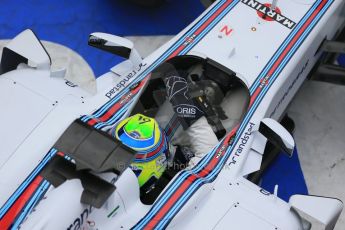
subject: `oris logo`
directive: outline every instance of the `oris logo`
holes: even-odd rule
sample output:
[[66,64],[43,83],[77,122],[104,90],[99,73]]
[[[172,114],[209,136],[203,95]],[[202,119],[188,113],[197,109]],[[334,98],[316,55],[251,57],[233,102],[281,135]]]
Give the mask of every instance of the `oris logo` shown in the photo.
[[177,107],[176,110],[178,114],[189,115],[195,115],[196,113],[196,108],[181,107]]

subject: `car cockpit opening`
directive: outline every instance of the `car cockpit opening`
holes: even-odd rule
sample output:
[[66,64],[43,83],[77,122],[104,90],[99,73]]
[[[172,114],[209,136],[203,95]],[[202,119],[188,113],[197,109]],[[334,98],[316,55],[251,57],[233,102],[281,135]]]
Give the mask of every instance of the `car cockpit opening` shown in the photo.
[[[189,55],[173,57],[160,65],[152,72],[149,80],[143,88],[140,95],[129,116],[139,124],[153,122],[159,126],[159,141],[144,151],[140,151],[140,157],[134,160],[132,167],[138,177],[142,173],[146,165],[155,165],[161,170],[153,170],[152,177],[146,178],[147,183],[140,182],[141,187],[141,201],[151,205],[171,179],[180,171],[186,168],[191,168],[217,145],[222,138],[239,124],[248,109],[250,98],[249,90],[244,82],[231,70],[213,60]],[[138,137],[139,130],[128,135],[134,138]],[[160,156],[156,153],[162,150],[161,144],[165,146]],[[152,135],[158,135],[153,131]],[[158,159],[152,159],[155,155]]]

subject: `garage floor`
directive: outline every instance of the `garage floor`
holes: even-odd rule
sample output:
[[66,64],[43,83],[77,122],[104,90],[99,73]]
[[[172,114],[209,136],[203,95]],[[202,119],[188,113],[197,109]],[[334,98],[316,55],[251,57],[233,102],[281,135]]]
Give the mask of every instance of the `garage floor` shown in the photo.
[[[340,86],[324,83],[307,81],[303,86],[296,96],[289,108],[289,114],[294,120],[296,124],[295,138],[299,151],[299,155],[302,167],[308,188],[310,194],[335,197],[345,201],[345,138],[344,134],[345,128],[345,118],[344,114],[345,102],[345,86]],[[344,210],[335,229],[340,230],[345,229],[345,213]]]

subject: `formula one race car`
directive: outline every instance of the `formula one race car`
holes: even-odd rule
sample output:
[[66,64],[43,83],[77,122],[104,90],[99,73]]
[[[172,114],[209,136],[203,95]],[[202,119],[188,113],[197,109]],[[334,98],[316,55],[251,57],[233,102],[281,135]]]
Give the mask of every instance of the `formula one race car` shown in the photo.
[[278,186],[273,195],[247,179],[248,175],[259,170],[268,142],[291,156],[295,145],[292,135],[279,123],[290,101],[312,70],[332,70],[332,76],[343,74],[343,69],[334,66],[334,60],[328,55],[321,56],[324,51],[335,51],[344,44],[328,40],[338,38],[343,30],[344,18],[344,0],[284,0],[267,3],[255,0],[219,0],[214,3],[194,22],[170,41],[143,60],[130,41],[110,34],[96,33],[90,35],[88,44],[127,59],[96,79],[85,79],[81,76],[66,80],[62,74],[51,70],[51,60],[41,43],[30,30],[23,31],[4,48],[1,60],[0,93],[1,120],[5,121],[0,130],[1,147],[0,162],[0,229],[173,229],[310,229],[311,225],[302,215],[308,215],[324,224],[327,229],[333,229],[343,208],[342,201],[332,198],[313,196],[293,195],[287,204],[277,196]]

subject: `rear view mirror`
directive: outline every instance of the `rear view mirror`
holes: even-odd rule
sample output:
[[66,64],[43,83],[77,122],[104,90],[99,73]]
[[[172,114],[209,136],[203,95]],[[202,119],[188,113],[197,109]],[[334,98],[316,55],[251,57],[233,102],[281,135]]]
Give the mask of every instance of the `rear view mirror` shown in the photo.
[[51,65],[51,59],[45,48],[40,41],[36,36],[33,31],[27,29],[19,34],[6,45],[3,49],[0,65],[0,74],[1,74],[17,69],[19,64],[23,63],[33,68],[42,69],[50,69]]
[[111,34],[103,33],[92,33],[89,37],[88,43],[89,45],[102,50],[106,51],[124,58],[129,60],[132,62],[133,66],[138,66],[142,61],[142,59],[138,52],[134,49],[134,45],[133,44],[130,40],[117,36]]
[[264,136],[274,145],[279,148],[285,153],[289,155],[291,157],[293,153],[295,145],[295,144],[294,140],[292,136],[281,124],[274,120],[270,118],[265,118],[260,122],[259,129],[258,131]]

